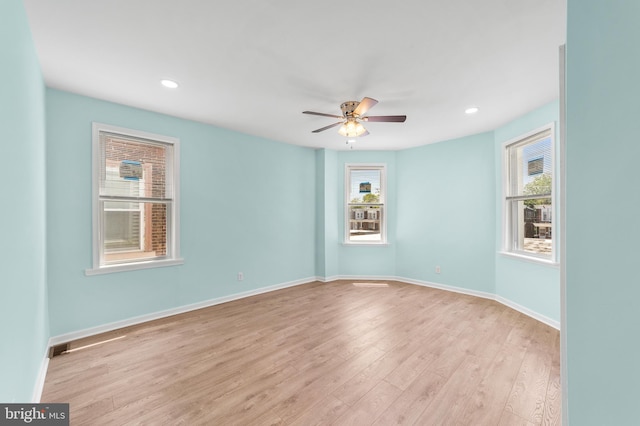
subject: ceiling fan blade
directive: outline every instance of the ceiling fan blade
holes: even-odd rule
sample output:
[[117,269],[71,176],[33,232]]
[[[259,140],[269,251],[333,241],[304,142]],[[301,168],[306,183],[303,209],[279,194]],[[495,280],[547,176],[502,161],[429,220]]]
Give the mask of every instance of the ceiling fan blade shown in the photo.
[[390,116],[373,116],[362,117],[360,118],[364,121],[371,122],[405,122],[406,118],[406,115],[394,115]]
[[318,133],[343,124],[342,120],[341,122],[338,122],[312,131],[312,133]]
[[310,111],[303,111],[303,114],[307,114],[314,115],[329,117],[341,119],[343,118],[342,116],[330,114],[316,112]]
[[374,99],[368,97],[364,97],[353,112],[354,115],[360,116],[364,115],[367,111],[378,103],[378,101]]

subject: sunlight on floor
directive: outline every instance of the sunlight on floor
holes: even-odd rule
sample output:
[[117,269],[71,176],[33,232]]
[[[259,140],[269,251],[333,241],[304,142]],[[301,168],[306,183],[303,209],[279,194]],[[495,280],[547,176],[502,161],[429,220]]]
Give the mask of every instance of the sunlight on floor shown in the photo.
[[123,336],[116,337],[111,339],[105,340],[91,344],[67,350],[68,353],[79,351],[85,349],[99,345],[118,340],[127,337],[126,335],[121,335]]
[[386,283],[376,283],[358,282],[354,282],[353,285],[357,287],[388,287],[390,286]]

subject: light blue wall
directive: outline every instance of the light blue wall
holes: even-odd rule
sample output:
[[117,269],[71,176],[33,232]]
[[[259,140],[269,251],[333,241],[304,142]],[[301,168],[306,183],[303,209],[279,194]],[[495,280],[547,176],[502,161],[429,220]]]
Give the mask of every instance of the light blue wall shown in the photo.
[[317,243],[316,252],[316,275],[326,279],[337,276],[339,272],[339,257],[336,249],[342,241],[338,223],[339,217],[337,213],[340,196],[338,189],[337,151],[325,149],[318,149],[316,153],[316,203],[318,213],[316,227],[317,231],[316,238]]
[[640,2],[634,0],[622,1],[568,0],[567,74],[567,118],[566,283],[568,399],[570,425],[637,425],[640,375],[640,196],[638,166],[640,155],[640,125],[638,101],[640,97],[640,56],[637,51],[640,40]]
[[[334,213],[338,218],[338,238],[332,249],[336,251],[339,261],[338,273],[342,276],[395,276],[396,269],[395,260],[397,247],[396,242],[397,204],[396,151],[356,151],[339,151],[337,157],[337,167],[335,167],[337,200]],[[386,164],[386,170],[387,192],[386,196],[387,236],[388,246],[356,246],[343,244],[345,228],[345,167],[346,163],[367,163]],[[360,142],[366,145],[366,138]]]
[[326,243],[325,232],[325,222],[326,218],[325,205],[325,192],[326,188],[325,177],[325,159],[327,150],[319,148],[316,152],[316,162],[315,166],[316,176],[316,185],[315,189],[316,203],[315,242],[316,240],[315,272],[316,276],[323,277],[327,276],[326,269],[326,264],[325,247]]
[[45,222],[46,212],[45,173],[45,135],[44,86],[22,0],[2,0],[0,4],[0,82],[0,132],[3,136],[0,145],[0,186],[3,202],[0,212],[1,229],[0,234],[0,334],[2,341],[0,348],[0,402],[31,402],[40,368],[45,355],[49,333],[46,282]]
[[[466,137],[398,152],[397,275],[406,278],[489,293],[494,293],[495,221],[495,190],[494,179],[493,132]],[[441,274],[435,274],[435,266],[441,266]]]
[[[560,323],[560,270],[558,265],[553,266],[535,263],[498,254],[495,259],[495,283],[497,295],[546,317],[551,320]],[[557,137],[559,113],[559,101],[554,101],[523,116],[495,130],[495,180],[496,206],[495,225],[496,229],[495,238],[495,249],[497,253],[501,252],[503,241],[503,213],[502,194],[503,176],[501,163],[505,143],[537,129],[550,123],[555,123],[556,127],[555,159],[557,160],[560,146]],[[559,220],[559,204],[556,199],[554,203],[554,236],[560,236]]]
[[[49,203],[48,220],[48,280],[50,299],[52,335],[58,335],[193,303],[260,288],[315,277],[316,183],[316,153],[310,149],[279,143],[176,118],[50,89],[47,93],[47,190]],[[186,264],[180,266],[86,277],[83,270],[91,266],[91,121],[177,137],[181,140],[181,248]],[[236,281],[237,272],[244,272],[244,282]]]

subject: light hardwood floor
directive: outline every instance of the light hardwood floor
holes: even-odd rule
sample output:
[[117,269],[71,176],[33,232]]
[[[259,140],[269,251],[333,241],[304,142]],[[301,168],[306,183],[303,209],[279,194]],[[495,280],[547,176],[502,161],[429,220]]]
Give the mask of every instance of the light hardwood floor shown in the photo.
[[166,424],[171,425],[441,425],[517,425],[560,424],[559,332],[496,302],[445,291],[388,281],[388,287],[355,286],[350,280],[327,283],[312,283],[235,301],[72,342],[72,351],[50,359],[42,402],[69,402],[72,425]]

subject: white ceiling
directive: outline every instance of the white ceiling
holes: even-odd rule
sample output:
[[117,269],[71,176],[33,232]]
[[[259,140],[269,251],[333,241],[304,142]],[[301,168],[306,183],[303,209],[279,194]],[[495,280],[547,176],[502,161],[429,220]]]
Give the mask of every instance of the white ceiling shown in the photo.
[[[340,115],[340,103],[369,96],[379,101],[370,115],[408,115],[406,123],[364,123],[371,135],[357,139],[356,149],[401,149],[491,130],[558,97],[558,47],[565,42],[567,0],[371,0],[364,2],[329,0],[308,1],[296,0],[24,0],[42,69],[47,86],[227,128],[253,135],[304,146],[346,149],[345,139],[334,128],[315,135],[310,131],[335,122],[333,118],[303,115],[303,109]],[[174,91],[159,85],[163,78],[176,80],[181,86]],[[464,115],[464,109],[475,104],[481,111],[473,116]]]

